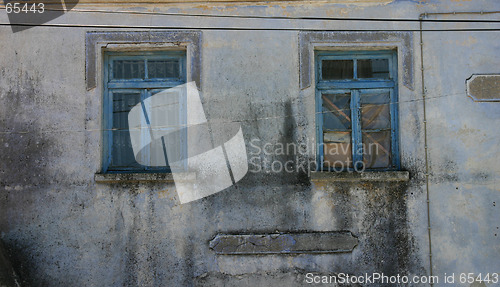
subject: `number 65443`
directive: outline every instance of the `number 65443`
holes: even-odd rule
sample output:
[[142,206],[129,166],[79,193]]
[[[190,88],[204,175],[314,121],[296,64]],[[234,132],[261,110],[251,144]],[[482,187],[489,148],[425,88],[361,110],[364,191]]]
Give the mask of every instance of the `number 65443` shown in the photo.
[[4,6],[6,7],[6,11],[8,14],[12,13],[16,14],[23,13],[42,13],[45,11],[44,8],[44,4],[42,3],[35,3],[31,4],[27,3],[8,3]]

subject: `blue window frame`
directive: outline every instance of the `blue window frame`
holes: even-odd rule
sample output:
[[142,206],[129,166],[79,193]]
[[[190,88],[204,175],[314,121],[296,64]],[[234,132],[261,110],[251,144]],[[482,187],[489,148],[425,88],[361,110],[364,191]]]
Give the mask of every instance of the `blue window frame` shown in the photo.
[[395,170],[400,168],[398,132],[397,57],[395,51],[355,51],[351,52],[343,51],[317,51],[315,56],[316,68],[316,97],[317,147],[318,170]]
[[[134,154],[131,139],[131,133],[136,133],[145,143],[150,135],[147,129],[133,130],[129,129],[128,114],[134,106],[141,105],[148,121],[147,112],[150,108],[145,100],[159,92],[186,83],[186,51],[161,51],[157,52],[108,52],[104,54],[104,62],[103,77],[104,81],[103,102],[103,172],[127,172],[131,173],[142,172],[169,172],[168,161],[165,155],[164,162],[168,163],[160,167],[154,162],[160,162],[155,157],[164,156],[150,151],[146,148],[136,155]],[[172,111],[177,116],[182,117],[182,111]],[[140,163],[136,159],[137,155],[141,158]],[[147,125],[151,129],[149,121]]]

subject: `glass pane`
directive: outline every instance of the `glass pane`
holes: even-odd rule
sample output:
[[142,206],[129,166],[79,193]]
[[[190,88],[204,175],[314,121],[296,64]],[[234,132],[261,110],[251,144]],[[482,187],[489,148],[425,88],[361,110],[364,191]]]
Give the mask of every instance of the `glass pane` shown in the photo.
[[323,130],[345,130],[351,128],[351,111],[350,109],[351,97],[350,93],[344,93],[340,94],[322,94],[322,106],[323,126]]
[[363,152],[363,161],[366,169],[375,168],[387,168],[391,167],[391,135],[390,131],[383,131],[379,132],[362,132]]
[[389,59],[365,59],[361,60],[357,60],[357,78],[379,78],[386,79],[390,78],[389,65]]
[[130,136],[128,120],[128,114],[133,107],[140,103],[140,93],[113,93],[113,125],[112,138],[111,167],[133,167],[138,168],[142,165],[136,162],[133,151]]
[[150,96],[145,100],[145,104],[149,120],[152,133],[154,139],[150,146],[149,162],[151,166],[161,167],[170,164],[167,162],[175,162],[181,160],[183,148],[181,142],[181,138],[184,133],[182,130],[185,126],[183,118],[181,118],[181,110],[183,106],[182,101],[182,93],[177,89],[167,89],[163,90],[155,90],[150,92]]
[[163,90],[151,90],[145,101],[147,103],[146,107],[151,125],[154,136],[155,131],[160,131],[178,129],[181,127],[180,119],[181,101],[182,100],[180,92],[174,89],[167,89]]
[[353,79],[353,60],[322,60],[322,80],[332,80]]
[[113,72],[112,79],[142,79],[145,77],[144,60],[113,60]]
[[148,78],[180,78],[180,65],[178,59],[169,59],[167,60],[148,60]]
[[323,156],[324,156],[323,163],[323,168],[327,169],[334,168],[339,170],[341,169],[345,169],[352,166],[352,154],[351,135],[351,131],[345,132],[330,132],[324,133]]
[[361,94],[360,98],[361,120],[361,124],[362,130],[386,129],[390,129],[391,125],[390,110],[390,96],[389,92],[383,92],[385,93]]

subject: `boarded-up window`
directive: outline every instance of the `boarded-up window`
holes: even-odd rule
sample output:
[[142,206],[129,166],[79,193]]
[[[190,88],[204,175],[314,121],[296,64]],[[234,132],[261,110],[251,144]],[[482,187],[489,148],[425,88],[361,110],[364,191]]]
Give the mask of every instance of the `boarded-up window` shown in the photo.
[[318,163],[322,170],[377,169],[399,169],[399,162],[397,134],[397,92],[396,53],[392,51],[370,52],[327,52],[323,51],[317,53],[317,98],[318,148]]

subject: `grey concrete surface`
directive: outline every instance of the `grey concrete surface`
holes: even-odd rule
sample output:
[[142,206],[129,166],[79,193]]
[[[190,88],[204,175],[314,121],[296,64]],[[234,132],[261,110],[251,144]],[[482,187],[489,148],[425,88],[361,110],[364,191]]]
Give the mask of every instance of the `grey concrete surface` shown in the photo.
[[19,280],[13,268],[6,250],[5,249],[1,240],[0,241],[0,286],[3,287],[15,287],[19,286]]

